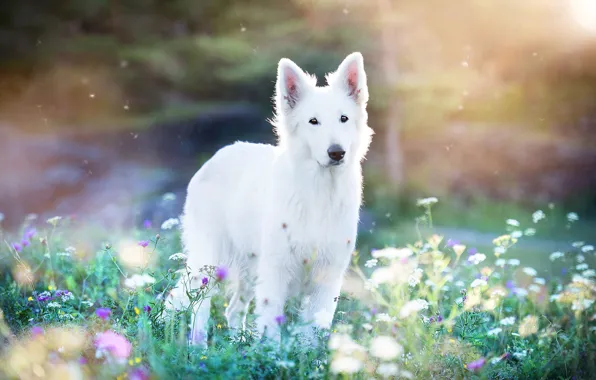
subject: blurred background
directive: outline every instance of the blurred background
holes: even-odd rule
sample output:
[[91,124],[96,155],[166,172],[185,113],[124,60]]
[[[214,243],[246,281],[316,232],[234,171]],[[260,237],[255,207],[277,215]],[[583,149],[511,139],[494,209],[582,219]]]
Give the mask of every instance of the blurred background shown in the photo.
[[[591,220],[596,216],[596,0],[461,0],[456,2],[400,0],[200,0],[73,0],[49,1],[22,0],[5,3],[0,15],[0,206],[5,226],[19,226],[27,214],[67,215],[116,228],[142,224],[146,219],[158,223],[179,213],[189,178],[216,149],[238,140],[275,142],[267,117],[271,117],[276,65],[285,56],[319,78],[336,67],[349,52],[362,51],[370,84],[369,123],[376,133],[365,166],[365,202],[361,230],[368,233],[390,225],[394,234],[382,241],[399,240],[399,222],[414,226],[417,197],[438,196],[435,223],[453,236],[482,239],[482,234],[502,229],[507,218],[531,221],[531,213],[538,208],[565,215],[568,210],[579,213],[585,235],[593,231]],[[549,235],[551,239],[570,237]]]

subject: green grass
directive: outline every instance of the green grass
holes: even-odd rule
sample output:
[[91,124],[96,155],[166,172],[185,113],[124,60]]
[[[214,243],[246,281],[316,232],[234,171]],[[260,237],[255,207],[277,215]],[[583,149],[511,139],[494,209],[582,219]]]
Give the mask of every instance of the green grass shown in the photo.
[[[161,296],[171,289],[184,262],[168,259],[181,250],[177,230],[148,229],[125,231],[110,231],[77,224],[65,218],[51,222],[29,220],[18,235],[0,231],[0,360],[8,364],[0,368],[0,378],[59,377],[138,378],[381,378],[385,375],[406,378],[487,378],[514,379],[565,378],[588,379],[596,376],[596,334],[595,311],[594,252],[589,249],[589,240],[582,246],[567,245],[562,258],[550,260],[551,249],[531,242],[546,238],[541,231],[559,227],[566,235],[578,225],[552,213],[534,225],[529,214],[517,215],[522,229],[537,228],[536,237],[522,235],[514,245],[510,237],[474,247],[487,256],[476,264],[467,261],[472,246],[463,240],[453,247],[430,226],[431,216],[436,228],[447,213],[440,202],[416,221],[396,223],[391,215],[360,237],[359,250],[347,275],[331,331],[319,331],[319,346],[308,347],[294,328],[301,323],[294,315],[295,303],[287,307],[288,322],[282,326],[282,344],[262,343],[251,330],[238,334],[228,329],[223,314],[227,300],[219,295],[213,301],[209,348],[204,350],[187,345],[189,311],[165,318]],[[97,346],[96,335],[112,330],[131,343],[131,353],[103,352]],[[130,289],[124,284],[134,273],[150,275],[154,282]],[[495,215],[494,229],[500,227],[500,234],[516,234],[518,227],[506,226],[502,215]],[[98,308],[108,308],[111,314],[104,320],[96,314]],[[193,302],[203,302],[203,289],[192,294]],[[219,283],[212,273],[207,270],[208,287]],[[25,239],[28,245],[15,250],[11,244]],[[505,246],[507,251],[496,258],[495,246]],[[386,246],[409,247],[401,250],[381,249]],[[137,241],[149,241],[146,248],[137,245]],[[34,223],[38,229],[24,237]],[[372,247],[377,261],[369,261]],[[504,267],[497,259],[507,260]]]

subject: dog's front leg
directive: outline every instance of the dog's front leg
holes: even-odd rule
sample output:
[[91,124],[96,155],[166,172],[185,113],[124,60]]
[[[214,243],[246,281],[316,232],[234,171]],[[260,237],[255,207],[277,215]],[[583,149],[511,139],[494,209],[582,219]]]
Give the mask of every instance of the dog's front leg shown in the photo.
[[[258,278],[255,290],[256,302],[255,309],[257,316],[256,322],[259,334],[275,341],[279,341],[281,336],[280,331],[280,325],[285,322],[284,312],[284,308],[287,297],[289,280],[289,275],[287,272],[287,261],[289,258],[289,248],[285,239],[281,237],[277,239],[271,239],[270,243],[266,244],[259,258],[258,271]],[[275,244],[276,240],[280,244]]]

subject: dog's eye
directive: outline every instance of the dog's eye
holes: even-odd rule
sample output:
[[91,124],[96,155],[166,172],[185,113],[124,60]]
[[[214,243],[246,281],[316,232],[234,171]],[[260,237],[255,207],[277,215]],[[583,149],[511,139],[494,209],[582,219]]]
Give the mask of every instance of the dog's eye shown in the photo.
[[348,121],[348,117],[344,115],[342,115],[340,119],[341,122],[344,123]]
[[310,124],[314,125],[318,125],[319,123],[317,119],[315,118],[311,118],[309,121]]

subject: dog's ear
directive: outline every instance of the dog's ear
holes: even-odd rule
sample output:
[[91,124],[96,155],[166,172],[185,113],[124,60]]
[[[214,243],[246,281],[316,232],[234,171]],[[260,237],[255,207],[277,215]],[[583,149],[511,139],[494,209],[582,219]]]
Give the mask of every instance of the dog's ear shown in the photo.
[[363,58],[362,54],[358,52],[354,52],[347,56],[339,66],[337,71],[327,77],[328,84],[332,86],[339,86],[357,103],[361,105],[366,105],[368,98],[367,78],[364,68]]
[[276,90],[277,92],[277,107],[278,111],[288,112],[294,108],[310,84],[308,76],[292,61],[286,58],[282,58],[279,62],[278,66]]

